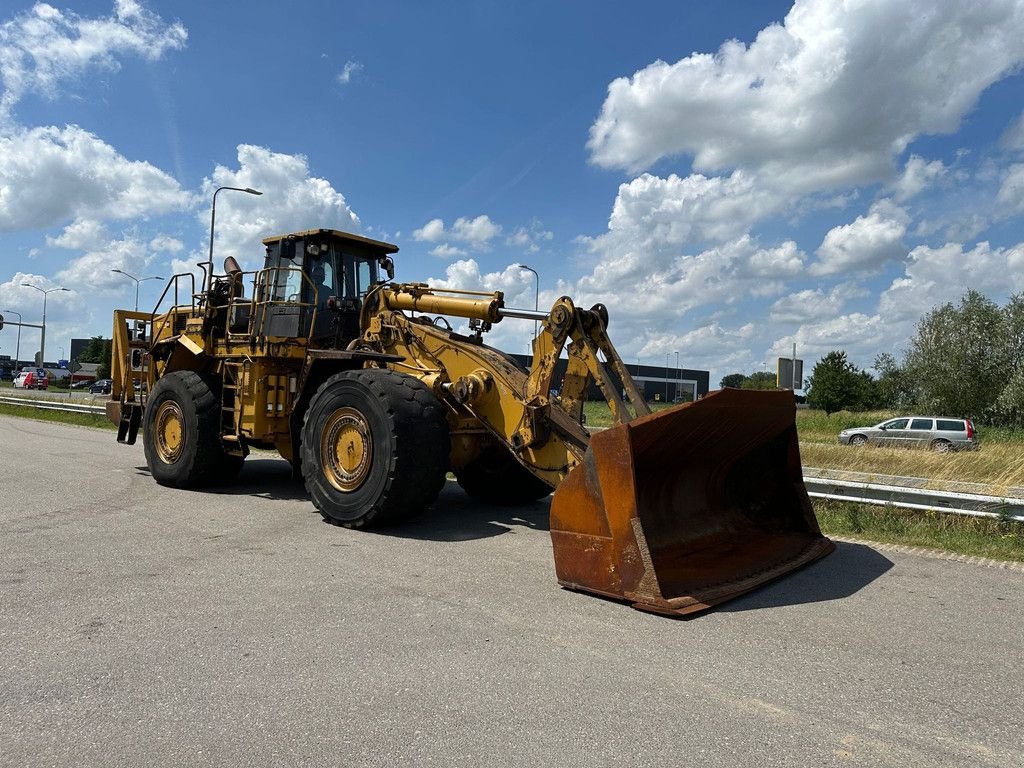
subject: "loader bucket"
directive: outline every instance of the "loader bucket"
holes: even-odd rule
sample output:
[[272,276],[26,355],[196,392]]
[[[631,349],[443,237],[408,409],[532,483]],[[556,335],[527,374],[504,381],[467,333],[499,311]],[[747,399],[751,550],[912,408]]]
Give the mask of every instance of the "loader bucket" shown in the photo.
[[795,423],[795,403],[791,392],[725,390],[711,393],[704,399],[655,413],[593,435],[582,464],[571,471],[553,496],[550,525],[557,577],[562,586],[631,602],[635,608],[672,615],[689,614],[731,599],[830,553],[835,545],[821,534],[803,483]]

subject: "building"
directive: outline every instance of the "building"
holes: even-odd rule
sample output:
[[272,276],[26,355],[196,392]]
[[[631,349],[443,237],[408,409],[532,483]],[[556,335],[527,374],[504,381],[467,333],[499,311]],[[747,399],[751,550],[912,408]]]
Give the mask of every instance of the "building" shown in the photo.
[[[662,402],[691,401],[705,396],[709,391],[710,372],[700,370],[659,366],[645,366],[637,364],[626,364],[627,369],[648,402]],[[560,382],[566,371],[567,359],[561,357],[556,365],[554,379]],[[592,384],[587,394],[587,399],[600,401],[603,397],[597,384]],[[529,355],[511,354],[512,358],[528,369],[532,360]]]

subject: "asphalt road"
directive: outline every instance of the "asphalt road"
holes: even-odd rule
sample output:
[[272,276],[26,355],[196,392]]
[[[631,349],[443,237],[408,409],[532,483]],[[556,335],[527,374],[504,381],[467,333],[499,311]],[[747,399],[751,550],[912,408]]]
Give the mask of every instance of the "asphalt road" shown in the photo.
[[272,765],[643,766],[1024,766],[1020,689],[1024,674],[1024,573],[843,544],[826,560],[698,618],[681,621],[640,613],[626,606],[559,589],[553,574],[544,503],[512,511],[474,505],[451,483],[424,521],[387,535],[353,532],[324,524],[280,460],[250,458],[239,484],[213,493],[175,491],[155,486],[145,470],[141,447],[118,446],[109,432],[0,417],[0,766]]

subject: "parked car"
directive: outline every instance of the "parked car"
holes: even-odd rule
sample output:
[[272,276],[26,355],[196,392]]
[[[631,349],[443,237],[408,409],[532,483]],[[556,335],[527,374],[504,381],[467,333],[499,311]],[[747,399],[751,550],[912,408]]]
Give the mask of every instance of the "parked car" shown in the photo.
[[24,367],[14,379],[13,387],[17,388],[47,390],[49,385],[49,378],[47,373],[44,368]]
[[88,379],[84,379],[73,383],[71,386],[71,389],[86,389],[91,387],[95,382],[95,380]]
[[979,447],[977,433],[971,420],[961,418],[909,416],[890,419],[871,427],[859,427],[842,430],[838,437],[840,443],[855,446],[870,444],[883,446],[927,448],[940,452],[956,450],[973,450]]
[[100,379],[93,382],[89,388],[89,392],[92,394],[110,394],[112,385],[112,379]]

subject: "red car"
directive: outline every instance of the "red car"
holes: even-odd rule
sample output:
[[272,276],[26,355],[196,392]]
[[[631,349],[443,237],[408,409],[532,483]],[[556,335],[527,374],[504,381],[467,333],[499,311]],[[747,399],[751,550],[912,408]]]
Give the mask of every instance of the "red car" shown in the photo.
[[45,369],[24,367],[14,380],[13,384],[14,388],[35,389],[44,390],[48,389],[49,380]]

